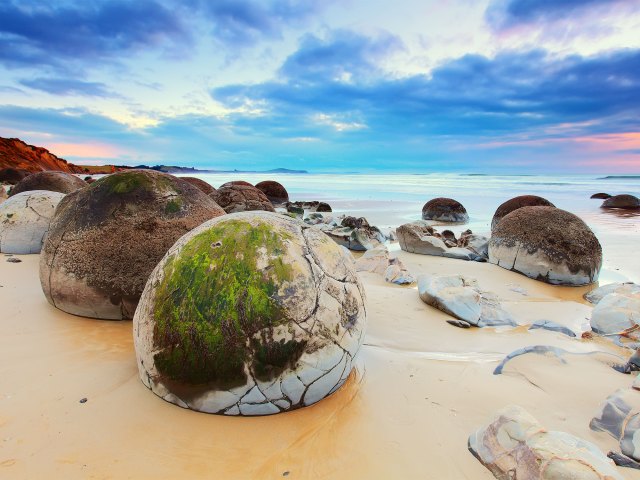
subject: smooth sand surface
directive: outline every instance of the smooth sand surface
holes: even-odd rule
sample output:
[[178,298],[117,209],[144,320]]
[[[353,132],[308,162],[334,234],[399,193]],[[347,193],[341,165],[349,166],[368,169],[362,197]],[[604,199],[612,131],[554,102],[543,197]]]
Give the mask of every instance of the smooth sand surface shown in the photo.
[[[551,430],[563,430],[595,443],[605,452],[618,448],[615,440],[588,427],[600,404],[616,389],[630,387],[634,377],[613,371],[611,364],[624,362],[628,353],[604,340],[588,341],[542,330],[512,329],[460,329],[445,323],[450,317],[420,302],[416,288],[395,287],[374,274],[365,274],[369,327],[357,370],[339,392],[312,407],[269,417],[237,418],[208,415],[181,409],[156,397],[139,382],[133,347],[131,322],[100,321],[68,315],[48,305],[38,281],[38,255],[27,255],[17,264],[0,257],[0,478],[163,479],[190,478],[243,479],[281,478],[304,479],[490,479],[494,477],[467,451],[467,437],[498,409],[512,403],[523,406]],[[592,309],[580,296],[590,288],[553,287],[491,265],[397,252],[412,273],[463,273],[477,278],[482,288],[495,292],[520,323],[551,319],[575,329],[585,325]],[[554,345],[573,352],[600,352],[592,354],[565,356],[563,361],[551,356],[528,354],[509,361],[502,376],[491,373],[505,355],[527,345]],[[640,479],[640,471],[618,469],[628,479]]]

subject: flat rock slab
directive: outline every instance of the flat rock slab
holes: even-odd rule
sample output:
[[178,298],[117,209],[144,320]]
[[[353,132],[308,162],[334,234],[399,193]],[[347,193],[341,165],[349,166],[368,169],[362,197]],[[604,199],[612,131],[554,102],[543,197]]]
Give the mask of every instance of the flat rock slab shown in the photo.
[[614,438],[619,441],[621,451],[623,454],[636,460],[640,460],[640,392],[632,388],[618,390],[608,397],[601,406],[599,412],[590,422],[590,426],[591,430],[606,432]]

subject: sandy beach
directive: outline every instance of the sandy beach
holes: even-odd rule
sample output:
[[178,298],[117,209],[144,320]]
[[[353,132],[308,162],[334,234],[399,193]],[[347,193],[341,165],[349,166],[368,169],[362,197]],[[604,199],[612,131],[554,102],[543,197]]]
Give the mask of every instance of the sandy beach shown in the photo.
[[[554,287],[489,264],[425,256],[395,251],[412,273],[460,273],[477,278],[482,288],[495,292],[522,327],[503,329],[458,329],[446,323],[447,315],[421,302],[415,288],[393,286],[372,272],[361,275],[367,294],[368,330],[356,369],[346,384],[333,395],[311,407],[269,417],[231,418],[184,410],[153,395],[139,380],[133,348],[132,323],[94,320],[66,314],[47,304],[38,280],[38,255],[19,256],[21,263],[0,262],[0,378],[0,477],[16,479],[39,478],[92,479],[155,478],[301,478],[329,479],[387,478],[490,479],[494,476],[467,451],[467,436],[489,420],[495,411],[509,404],[520,404],[549,429],[565,431],[592,442],[605,452],[618,449],[614,438],[589,430],[589,423],[606,397],[617,389],[630,387],[635,377],[615,372],[610,365],[625,362],[629,353],[605,340],[583,340],[544,330],[528,331],[526,324],[550,318],[575,330],[586,329],[592,307],[581,297],[590,287]],[[506,354],[529,345],[553,345],[577,354],[562,357],[528,354],[510,360],[501,376],[491,373]],[[624,478],[640,478],[640,471],[618,468]]]

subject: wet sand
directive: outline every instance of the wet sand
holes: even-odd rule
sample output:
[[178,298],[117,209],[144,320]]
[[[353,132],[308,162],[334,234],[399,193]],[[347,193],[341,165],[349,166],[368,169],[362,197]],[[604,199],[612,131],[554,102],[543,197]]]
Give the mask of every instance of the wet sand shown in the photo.
[[[266,478],[333,479],[387,478],[490,479],[494,477],[467,450],[467,437],[498,409],[513,402],[526,408],[548,428],[567,431],[597,444],[605,453],[617,445],[608,435],[589,431],[588,423],[606,397],[616,389],[630,387],[634,377],[615,372],[609,365],[623,361],[624,351],[604,341],[586,341],[543,330],[509,329],[458,329],[446,323],[448,316],[420,302],[416,289],[391,286],[374,274],[362,275],[366,287],[369,328],[357,370],[343,388],[315,406],[275,416],[256,418],[229,418],[186,411],[153,395],[138,379],[131,334],[132,322],[109,322],[70,316],[48,305],[39,287],[37,255],[27,255],[17,265],[0,256],[0,433],[0,478],[134,479],[207,478],[259,479]],[[520,322],[549,319],[577,328],[584,324],[592,309],[580,297],[588,288],[552,287],[491,265],[397,252],[412,272],[463,273],[476,277],[484,289],[495,291]],[[503,356],[520,347],[539,344],[554,345],[573,352],[601,352],[594,354],[565,356],[566,364],[554,357],[528,354],[509,361],[502,376],[491,374]],[[625,478],[640,479],[640,471],[620,469]]]

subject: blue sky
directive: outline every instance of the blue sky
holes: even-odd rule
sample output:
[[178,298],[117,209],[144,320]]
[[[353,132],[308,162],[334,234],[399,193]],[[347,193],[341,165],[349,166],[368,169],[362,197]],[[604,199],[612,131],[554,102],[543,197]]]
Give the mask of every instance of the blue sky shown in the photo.
[[0,136],[12,136],[40,145],[75,163],[167,164],[228,169],[303,168],[312,171],[368,171],[526,173],[640,173],[640,0],[295,0],[168,0],[58,1],[4,0],[0,5]]

